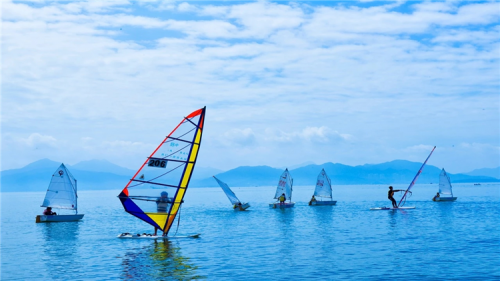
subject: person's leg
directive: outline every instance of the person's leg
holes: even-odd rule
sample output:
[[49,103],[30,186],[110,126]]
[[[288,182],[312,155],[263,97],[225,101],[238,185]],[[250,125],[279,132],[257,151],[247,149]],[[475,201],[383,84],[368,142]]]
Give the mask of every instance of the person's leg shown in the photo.
[[397,203],[394,198],[390,198],[391,201],[394,208],[397,208]]

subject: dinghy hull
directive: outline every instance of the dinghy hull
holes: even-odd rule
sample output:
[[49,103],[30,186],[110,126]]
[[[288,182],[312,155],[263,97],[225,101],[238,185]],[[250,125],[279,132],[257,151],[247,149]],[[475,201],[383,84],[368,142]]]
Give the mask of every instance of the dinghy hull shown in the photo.
[[454,201],[458,198],[456,197],[437,197],[439,198],[434,198],[433,201],[440,202],[449,202]]
[[308,204],[311,206],[327,206],[336,205],[337,201],[313,201]]
[[295,202],[284,203],[280,204],[279,202],[274,202],[276,203],[270,203],[269,206],[270,208],[279,209],[290,208],[294,207],[295,203]]
[[235,206],[233,207],[235,211],[244,211],[250,207],[249,203],[242,203],[242,205],[240,206]]
[[69,222],[81,220],[83,218],[84,214],[77,214],[75,215],[37,215],[36,220],[37,223],[46,222]]

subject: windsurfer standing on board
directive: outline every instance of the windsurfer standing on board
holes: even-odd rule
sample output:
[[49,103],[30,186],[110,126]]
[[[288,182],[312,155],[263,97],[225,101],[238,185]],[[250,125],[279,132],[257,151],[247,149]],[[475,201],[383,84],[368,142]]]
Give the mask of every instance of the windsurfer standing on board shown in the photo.
[[394,208],[398,208],[396,200],[393,197],[394,193],[397,192],[404,191],[406,190],[393,190],[393,187],[391,186],[389,186],[388,197],[389,200],[391,200],[393,207]]
[[[158,198],[156,202],[157,206],[157,212],[160,213],[166,213],[169,201],[168,194],[166,191],[162,191],[164,192],[161,192],[161,197]],[[158,228],[155,227],[154,234],[156,237]]]

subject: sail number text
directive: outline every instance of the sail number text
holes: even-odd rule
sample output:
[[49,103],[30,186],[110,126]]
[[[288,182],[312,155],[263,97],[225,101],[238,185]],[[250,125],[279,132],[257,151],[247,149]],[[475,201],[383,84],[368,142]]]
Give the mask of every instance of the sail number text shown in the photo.
[[166,168],[167,162],[167,160],[159,159],[150,159],[148,163],[149,168],[150,167],[165,168]]

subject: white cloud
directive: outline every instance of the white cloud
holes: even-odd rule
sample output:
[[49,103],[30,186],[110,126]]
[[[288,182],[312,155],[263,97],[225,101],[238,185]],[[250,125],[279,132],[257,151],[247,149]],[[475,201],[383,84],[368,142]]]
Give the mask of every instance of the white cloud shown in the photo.
[[[416,149],[421,144],[481,143],[492,145],[499,142],[498,92],[499,34],[497,3],[415,2],[407,13],[397,12],[400,2],[362,8],[353,3],[347,7],[327,2],[314,3],[226,2],[210,5],[200,2],[154,1],[132,4],[118,2],[51,2],[41,6],[7,2],[3,4],[2,37],[2,138],[8,134],[18,141],[36,131],[43,137],[53,137],[61,154],[78,158],[105,155],[133,167],[150,153],[149,148],[160,136],[169,132],[186,113],[207,105],[206,133],[199,160],[206,166],[261,164],[284,166],[283,162],[300,163],[307,161],[323,162],[330,161],[352,164],[374,163],[398,158],[407,159],[408,147],[415,147],[415,159],[422,157]],[[485,146],[477,146],[481,161],[453,161],[456,168],[495,162],[498,152]],[[48,158],[54,151],[30,155],[20,149],[15,154],[2,151],[2,160]],[[472,155],[466,147],[456,146],[454,155]],[[79,151],[84,146],[86,155],[61,150]],[[143,8],[140,14],[136,11],[135,4]],[[233,150],[228,144],[237,144]]]
[[35,149],[44,148],[53,148],[57,146],[57,140],[53,136],[43,135],[42,135],[38,133],[32,133],[26,138],[21,138],[19,141],[25,145],[30,148],[37,148]]

